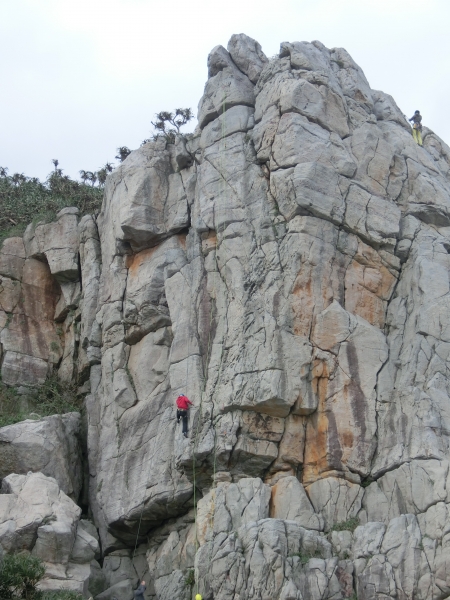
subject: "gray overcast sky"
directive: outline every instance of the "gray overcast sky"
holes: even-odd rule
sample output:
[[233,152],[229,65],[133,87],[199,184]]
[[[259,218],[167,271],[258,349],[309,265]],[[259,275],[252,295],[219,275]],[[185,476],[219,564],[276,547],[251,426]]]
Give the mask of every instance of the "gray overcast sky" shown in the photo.
[[119,144],[135,148],[152,132],[151,121],[157,111],[183,107],[196,108],[207,76],[206,63],[208,53],[217,43],[226,46],[231,34],[243,32],[258,40],[269,57],[278,52],[280,41],[320,40],[328,47],[344,46],[364,71],[372,87],[391,94],[408,117],[419,107],[425,123],[450,144],[450,121],[447,115],[450,92],[450,0],[251,0],[229,0],[220,3],[206,0],[0,0],[0,165],[29,176],[45,177],[52,168],[51,159],[58,158],[65,172],[76,178],[80,169],[94,170],[113,160]]

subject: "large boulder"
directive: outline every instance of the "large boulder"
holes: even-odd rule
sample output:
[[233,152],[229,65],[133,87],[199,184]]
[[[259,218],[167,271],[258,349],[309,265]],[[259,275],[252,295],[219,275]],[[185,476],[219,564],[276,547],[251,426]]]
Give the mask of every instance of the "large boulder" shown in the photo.
[[55,479],[46,476],[40,473],[31,473],[26,475],[11,474],[3,479],[0,496],[1,508],[0,542],[7,553],[26,549],[33,552],[38,557],[47,562],[55,562],[68,563],[76,535],[77,524],[82,510],[67,496],[60,489]]
[[[134,251],[154,246],[189,225],[189,217],[187,196],[183,184],[182,176],[174,168],[170,151],[163,140],[146,143],[140,150],[131,153],[121,165],[108,179],[106,188],[108,196],[111,196],[112,204],[105,209],[118,211],[119,220],[114,222],[114,232],[117,239],[130,245]],[[103,217],[100,223],[101,227],[105,222]]]
[[40,472],[47,476],[55,479],[63,492],[76,501],[81,490],[82,480],[81,449],[80,445],[81,427],[80,413],[68,413],[63,415],[55,415],[36,420],[27,420],[0,429],[0,480],[12,473],[25,475],[30,472]]
[[78,209],[73,207],[67,207],[58,212],[55,222],[44,224],[30,225],[25,232],[24,239],[26,256],[41,259],[45,257],[51,272],[61,284],[69,282],[77,282],[79,277],[78,252],[79,248],[78,227]]
[[99,556],[99,544],[92,526],[80,520],[81,510],[59,487],[56,480],[41,473],[30,473],[26,475],[11,474],[3,479],[0,496],[0,544],[6,552],[13,553],[26,550],[30,552],[44,563],[46,570],[44,577],[39,584],[40,589],[52,591],[62,589],[71,590],[87,594],[89,589],[91,572],[95,573],[95,558]]
[[255,40],[244,34],[233,34],[229,40],[227,48],[233,61],[243,73],[245,73],[252,82],[256,83],[264,66],[269,61],[262,50],[261,45]]

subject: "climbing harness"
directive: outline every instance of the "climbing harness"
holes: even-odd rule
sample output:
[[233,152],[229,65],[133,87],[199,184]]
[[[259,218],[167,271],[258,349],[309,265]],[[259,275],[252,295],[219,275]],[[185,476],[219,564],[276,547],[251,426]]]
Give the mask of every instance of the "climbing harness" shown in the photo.
[[419,123],[414,123],[412,130],[413,137],[416,142],[419,146],[423,146],[423,142],[421,132],[421,128]]

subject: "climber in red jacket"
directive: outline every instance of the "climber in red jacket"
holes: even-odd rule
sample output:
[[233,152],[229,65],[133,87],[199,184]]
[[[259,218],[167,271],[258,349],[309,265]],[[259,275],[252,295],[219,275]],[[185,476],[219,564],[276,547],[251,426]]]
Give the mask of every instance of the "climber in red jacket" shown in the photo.
[[182,432],[184,437],[188,437],[187,433],[188,419],[188,412],[189,406],[194,404],[183,394],[178,396],[176,401],[177,409],[177,422],[179,423],[181,417],[182,420]]

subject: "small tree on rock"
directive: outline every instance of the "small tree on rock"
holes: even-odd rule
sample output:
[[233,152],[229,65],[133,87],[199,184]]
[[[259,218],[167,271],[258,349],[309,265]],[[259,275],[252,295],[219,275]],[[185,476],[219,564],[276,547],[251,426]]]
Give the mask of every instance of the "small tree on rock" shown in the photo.
[[131,151],[128,147],[124,146],[123,147],[119,147],[117,150],[118,153],[115,158],[121,162],[123,162],[128,156],[131,152]]
[[156,130],[156,134],[154,134],[153,139],[157,139],[162,136],[168,143],[175,143],[175,136],[180,133],[180,128],[188,123],[193,117],[192,109],[188,108],[183,109],[177,108],[174,112],[162,111],[156,114],[156,121],[151,123]]
[[82,180],[85,185],[86,181],[87,180],[89,179],[88,171],[84,170],[80,170],[79,173]]
[[11,182],[12,181],[14,185],[18,186],[21,184],[26,182],[26,176],[22,173],[14,173],[11,178]]
[[96,173],[100,187],[104,186],[104,185],[106,181],[107,174],[107,170],[104,168],[100,168]]

